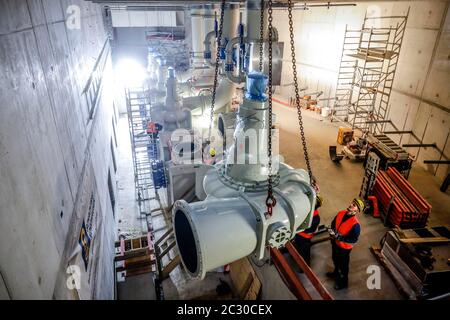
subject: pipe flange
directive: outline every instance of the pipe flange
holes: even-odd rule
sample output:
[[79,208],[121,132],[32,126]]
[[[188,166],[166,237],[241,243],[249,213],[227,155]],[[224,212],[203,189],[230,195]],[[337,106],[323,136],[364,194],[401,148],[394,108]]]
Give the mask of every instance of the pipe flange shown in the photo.
[[292,233],[290,229],[286,226],[282,224],[278,223],[270,227],[270,236],[268,237],[268,241],[267,241],[270,246],[274,248],[279,248],[284,247],[285,244],[291,239],[292,235]]
[[[186,267],[186,270],[190,276],[194,277],[199,276],[202,278],[205,276],[206,272],[203,268],[203,257],[202,246],[200,241],[198,237],[198,233],[196,229],[196,225],[192,219],[191,209],[188,203],[184,200],[179,200],[174,203],[172,211],[172,220],[174,223],[174,229],[175,237],[177,234],[177,228],[175,218],[176,213],[180,210],[182,211],[184,216],[188,222],[192,231],[192,235],[194,239],[196,255],[198,259],[196,264],[194,270],[190,269],[188,266],[190,265],[184,258],[182,254],[180,254],[180,257],[184,266]],[[179,250],[181,250],[179,239],[176,236],[176,239]]]
[[[217,168],[219,180],[224,184],[229,187],[235,190],[243,190],[246,192],[257,192],[266,191],[268,188],[268,181],[266,180],[259,182],[248,183],[235,180],[227,174],[226,165],[222,164]],[[273,177],[273,187],[278,186],[280,179],[279,173]]]

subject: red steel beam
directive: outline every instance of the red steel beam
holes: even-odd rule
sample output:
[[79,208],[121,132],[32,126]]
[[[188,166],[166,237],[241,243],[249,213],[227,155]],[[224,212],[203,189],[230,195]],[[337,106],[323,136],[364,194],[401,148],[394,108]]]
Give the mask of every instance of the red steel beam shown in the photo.
[[295,295],[297,299],[302,300],[312,300],[311,296],[306,290],[303,285],[300,281],[296,273],[292,268],[278,249],[270,248],[271,257],[274,264],[283,279],[290,290]]
[[285,247],[286,247],[289,253],[292,257],[298,266],[302,269],[309,280],[313,285],[320,295],[324,300],[334,300],[330,294],[310,268],[298,252],[292,243],[289,240]]
[[426,201],[411,185],[397,170],[393,168],[389,168],[388,174],[394,182],[400,187],[407,197],[413,204],[417,208],[423,212],[427,212],[431,209],[431,205],[426,202]]

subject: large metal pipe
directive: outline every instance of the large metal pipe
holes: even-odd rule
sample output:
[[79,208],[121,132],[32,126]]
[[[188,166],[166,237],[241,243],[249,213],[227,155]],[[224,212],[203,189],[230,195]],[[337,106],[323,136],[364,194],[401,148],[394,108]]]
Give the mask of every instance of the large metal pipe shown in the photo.
[[[225,50],[226,44],[233,38],[237,36],[238,27],[239,21],[239,4],[226,4],[225,7],[221,43],[217,45],[219,50]],[[206,34],[204,43],[205,47],[205,59],[209,64],[213,65],[215,61],[215,56],[212,55],[211,45],[211,41],[215,35],[214,30]],[[220,9],[218,13],[220,15]],[[218,19],[220,19],[219,15]]]
[[[261,0],[248,0],[246,7],[247,11],[246,30],[246,37],[248,42],[260,42],[261,8]],[[268,9],[267,0],[264,0],[264,8],[263,15],[264,13],[263,24],[263,32],[264,40],[268,41]]]
[[[277,204],[273,209],[272,215],[266,215],[267,209],[265,202],[267,197],[267,172],[265,168],[267,137],[269,128],[267,121],[267,98],[264,93],[266,89],[267,77],[259,73],[259,75],[250,75],[247,81],[247,92],[237,116],[237,126],[235,132],[235,143],[227,153],[227,160],[208,170],[203,178],[203,189],[206,196],[205,200],[189,204],[182,200],[175,202],[172,213],[175,234],[182,261],[188,271],[192,276],[204,278],[206,272],[251,254],[259,259],[263,258],[266,246],[281,247],[298,232],[309,227],[312,222],[316,193],[309,183],[308,173],[304,170],[296,170],[284,164],[280,164],[274,188]],[[258,148],[252,149],[241,145],[241,141],[245,141],[246,131],[256,130]],[[231,161],[233,150],[243,150],[245,161],[254,160],[256,164],[238,163]],[[278,159],[272,161],[277,164]]]
[[[205,32],[203,18],[199,15],[203,14],[203,9],[199,8],[192,8],[191,11],[191,27],[192,47],[194,63],[200,61],[198,60],[203,60],[203,39],[205,39]],[[210,30],[206,31],[207,32]]]
[[[215,109],[215,113],[223,111],[225,107],[231,103],[231,99],[235,94],[236,89],[236,85],[223,77],[220,81],[216,91]],[[209,109],[212,100],[212,96],[210,93],[209,95],[199,96],[187,97],[183,99],[183,107],[187,109],[192,110],[199,108],[205,108]]]
[[211,30],[213,31],[208,32],[205,37],[204,44],[205,51],[204,52],[204,58],[207,64],[211,66],[215,66],[214,65],[212,61],[213,54],[212,45],[212,41],[214,38],[216,34],[215,30]]
[[[261,40],[261,36],[260,32],[261,28],[261,12],[263,15],[262,24],[264,48],[263,50],[264,60],[263,68],[264,73],[268,74],[268,61],[267,56],[268,48],[267,44],[269,39],[268,20],[268,9],[267,0],[264,0],[264,5],[261,0],[248,0],[246,7],[246,28],[245,37],[242,41],[246,44],[249,56],[249,60],[248,73],[254,70],[258,71],[260,70],[254,67],[259,65],[259,48]],[[236,75],[233,65],[233,47],[237,45],[242,39],[238,37],[228,42],[226,49],[226,74],[228,79],[234,83],[238,84],[243,82],[246,80],[246,76],[242,69],[242,65]],[[276,28],[272,28],[272,39],[273,43],[278,42],[278,32]],[[261,11],[262,7],[263,4],[265,9]]]
[[191,276],[203,278],[206,272],[252,254],[260,260],[264,255],[264,248],[268,245],[274,247],[281,247],[298,232],[309,227],[311,223],[313,215],[315,193],[307,181],[309,175],[303,170],[295,170],[287,166],[282,165],[280,174],[283,178],[283,183],[279,183],[275,190],[277,201],[277,206],[273,208],[272,217],[265,216],[267,209],[265,205],[267,191],[253,192],[237,190],[229,185],[223,183],[215,169],[209,170],[204,180],[204,189],[207,195],[206,200],[189,204],[183,200],[175,202],[172,213],[176,238],[182,260]]
[[227,78],[232,82],[238,84],[239,84],[245,81],[245,75],[241,70],[237,70],[237,75],[234,74],[234,69],[233,52],[235,49],[234,47],[240,44],[241,40],[240,37],[235,37],[228,42],[225,50],[226,54],[225,70]]
[[[226,43],[237,35],[239,20],[239,5],[235,4],[226,4],[225,8],[223,25],[222,42],[220,48],[225,49]],[[236,89],[236,85],[225,78],[222,78],[219,82],[216,92],[215,107],[215,111],[218,112],[222,111],[231,101],[235,94]],[[193,110],[197,108],[209,108],[212,100],[212,95],[208,95],[204,96],[188,97],[183,99],[183,106],[188,109]],[[214,31],[207,34],[205,40],[205,45],[206,47],[215,34]],[[205,47],[205,57],[210,57],[207,53],[209,49]],[[211,64],[211,59],[205,59],[205,61],[209,61]]]
[[214,30],[214,13],[217,6],[213,5],[205,5],[204,8],[203,26],[205,33],[205,35],[210,31]]
[[[226,199],[215,199],[189,204],[184,201],[177,201],[174,210],[174,225],[177,244],[185,267],[190,274],[203,278],[208,271],[248,255],[254,250],[257,244],[256,227],[256,220],[248,203],[241,198],[233,197]],[[223,232],[227,230],[234,232]]]

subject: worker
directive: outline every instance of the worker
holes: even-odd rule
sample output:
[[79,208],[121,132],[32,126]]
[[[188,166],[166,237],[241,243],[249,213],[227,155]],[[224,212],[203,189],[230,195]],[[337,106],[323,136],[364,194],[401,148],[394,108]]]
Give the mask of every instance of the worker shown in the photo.
[[321,196],[317,195],[316,200],[315,208],[314,212],[311,226],[307,229],[301,232],[297,233],[294,240],[295,242],[295,246],[297,249],[298,253],[302,256],[306,263],[310,266],[311,254],[311,241],[313,237],[315,232],[316,232],[320,222],[320,218],[318,209],[322,206],[323,200]]
[[340,290],[348,287],[348,279],[350,256],[351,251],[354,245],[358,240],[360,233],[361,227],[356,215],[364,211],[365,205],[364,201],[356,197],[350,204],[347,209],[339,212],[333,220],[329,231],[331,239],[332,249],[332,258],[334,265],[334,271],[326,274],[329,277],[335,279],[335,289]]
[[147,129],[146,131],[149,136],[150,134],[153,139],[157,139],[160,131],[164,128],[163,127],[161,124],[155,122],[149,121],[148,121],[147,125]]

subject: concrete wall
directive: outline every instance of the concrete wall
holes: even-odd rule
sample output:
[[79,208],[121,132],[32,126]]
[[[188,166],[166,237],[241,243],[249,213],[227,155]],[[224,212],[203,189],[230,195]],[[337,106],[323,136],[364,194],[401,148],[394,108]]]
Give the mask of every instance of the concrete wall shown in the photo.
[[[11,299],[114,298],[113,258],[114,254],[115,223],[108,188],[108,171],[110,167],[114,187],[115,179],[110,148],[114,118],[113,102],[109,93],[111,85],[108,80],[111,69],[110,57],[106,61],[100,96],[94,112],[90,115],[84,91],[106,39],[100,6],[81,0],[0,0],[0,258],[0,269]],[[78,242],[83,219],[92,238],[87,271],[81,258],[81,248]],[[78,264],[81,272],[81,289],[72,291],[68,290],[66,269],[69,264]],[[71,28],[77,25],[78,11],[80,28]],[[105,46],[105,54],[109,55],[109,47]]]
[[[389,117],[400,130],[412,130],[425,143],[436,143],[440,150],[445,149],[444,156],[450,157],[450,140],[446,143],[450,128],[450,92],[448,85],[450,81],[450,58],[449,54],[450,40],[450,19],[448,11],[449,1],[390,1],[376,2],[356,2],[357,6],[349,7],[313,8],[307,11],[299,10],[294,12],[294,27],[300,87],[308,87],[307,92],[325,91],[322,98],[334,97],[338,70],[341,57],[345,26],[354,29],[360,29],[366,12],[370,16],[404,15],[410,6],[410,12],[391,96]],[[283,84],[292,83],[292,73],[287,15],[287,11],[275,11],[274,22],[280,33],[280,37],[285,43],[283,74]],[[416,163],[423,166],[423,159],[439,159],[440,154],[436,149],[409,149],[409,152],[418,158]],[[292,85],[278,88],[278,93],[286,98],[294,95]],[[449,165],[441,165],[437,171],[437,177],[441,182],[449,172]],[[418,143],[409,136],[392,135],[393,139],[400,143]],[[431,165],[428,169],[434,174],[436,167]],[[320,103],[325,106],[332,101]],[[388,126],[387,130],[393,129]]]

